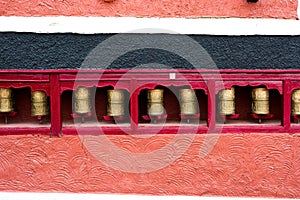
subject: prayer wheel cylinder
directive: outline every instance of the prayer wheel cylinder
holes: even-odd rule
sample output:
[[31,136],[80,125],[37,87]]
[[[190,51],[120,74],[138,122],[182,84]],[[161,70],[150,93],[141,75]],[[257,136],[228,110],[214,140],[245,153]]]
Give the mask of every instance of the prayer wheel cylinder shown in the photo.
[[125,114],[124,107],[124,99],[125,101],[124,95],[124,91],[122,90],[108,90],[107,92],[108,98],[107,111],[107,115],[110,116],[122,116]]
[[269,114],[269,91],[265,88],[256,88],[252,90],[252,113],[257,114]]
[[300,115],[300,89],[296,90],[294,90],[292,94],[292,114],[295,115]]
[[186,115],[192,115],[197,114],[199,109],[198,108],[198,103],[194,90],[190,89],[180,89],[179,96],[180,94],[180,106],[181,114]]
[[163,90],[161,89],[154,89],[152,90],[148,90],[148,105],[147,107],[148,111],[148,115],[153,116],[157,116],[162,115],[166,112],[164,112],[163,99]]
[[48,115],[49,109],[48,111],[47,98],[46,93],[42,91],[36,91],[31,93],[31,115],[34,116],[44,116]]
[[75,92],[75,99],[74,108],[74,112],[78,114],[83,114],[90,113],[91,111],[90,93],[90,90],[88,88],[84,87],[79,87]]
[[232,89],[224,89],[219,92],[219,113],[225,115],[230,115],[235,114],[235,92],[234,88],[230,88]]
[[8,112],[12,112],[13,110],[13,105],[12,94],[12,90],[10,89],[4,88],[0,88],[0,112],[4,113]]

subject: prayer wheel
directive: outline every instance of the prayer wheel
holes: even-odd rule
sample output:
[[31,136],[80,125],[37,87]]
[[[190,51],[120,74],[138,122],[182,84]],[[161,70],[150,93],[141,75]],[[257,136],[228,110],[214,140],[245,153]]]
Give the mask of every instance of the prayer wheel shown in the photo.
[[12,112],[13,110],[13,105],[12,94],[12,90],[10,89],[4,88],[0,88],[0,112],[3,113]]
[[298,90],[294,90],[292,94],[292,114],[295,115],[300,115],[300,89],[296,89]]
[[75,99],[74,108],[74,112],[78,114],[83,114],[90,113],[91,111],[90,90],[88,88],[84,87],[79,87],[75,92]]
[[148,91],[148,115],[153,116],[159,116],[164,114],[165,113],[163,103],[163,89],[153,89]]
[[256,88],[252,90],[252,113],[257,114],[269,114],[269,91],[265,88]]
[[110,116],[122,116],[125,114],[124,107],[124,91],[122,90],[108,90],[107,92],[108,98],[107,111],[107,115]]
[[48,111],[47,98],[46,93],[42,91],[36,91],[31,93],[31,115],[34,116],[44,116],[48,115],[49,109]]
[[180,89],[179,96],[180,94],[180,106],[181,114],[186,115],[192,115],[197,114],[199,109],[198,108],[198,103],[194,90],[190,89]]
[[219,92],[219,113],[225,115],[231,115],[235,114],[235,92],[234,88],[230,88],[232,89],[224,89]]

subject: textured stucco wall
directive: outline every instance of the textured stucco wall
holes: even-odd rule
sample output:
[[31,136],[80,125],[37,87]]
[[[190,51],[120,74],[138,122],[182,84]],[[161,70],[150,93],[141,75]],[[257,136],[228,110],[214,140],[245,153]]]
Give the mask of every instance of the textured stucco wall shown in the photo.
[[[199,152],[207,135],[198,135],[191,141],[191,145],[183,155],[165,168],[156,171],[145,173],[129,173],[116,170],[95,159],[82,144],[80,139],[76,136],[64,136],[60,138],[50,138],[46,136],[2,136],[0,142],[0,191],[11,191],[94,192],[133,193],[175,195],[208,195],[243,196],[300,197],[300,157],[300,135],[276,134],[228,134],[220,136],[211,152],[204,158],[199,157]],[[152,152],[170,143],[176,135],[158,135],[140,138],[122,135],[124,136],[89,136],[85,140],[96,141],[95,145],[102,145],[103,137],[107,138],[112,144],[129,152],[145,154]],[[163,160],[149,160],[148,165],[155,165]],[[114,157],[110,157],[111,162],[119,160]],[[128,168],[136,166],[133,161]],[[170,160],[174,154],[170,149]],[[181,144],[189,141],[182,139]],[[216,139],[216,135],[210,135]],[[113,149],[107,149],[108,153]],[[124,162],[128,164],[125,157]],[[105,159],[105,154],[101,155]]]
[[[0,67],[3,69],[76,69],[80,68],[83,61],[90,51],[103,41],[111,36],[106,34],[85,35],[73,34],[45,34],[23,33],[0,33]],[[199,43],[209,54],[216,64],[219,69],[300,69],[300,59],[299,55],[300,49],[300,36],[218,36],[194,35],[190,37]],[[153,63],[158,63],[163,64],[171,68],[180,68],[191,69],[192,65],[185,60],[174,54],[166,51],[155,49],[144,49],[128,53],[120,57],[113,62],[111,66],[102,66],[105,68],[119,69],[132,68],[142,64]],[[135,34],[127,36],[128,40],[135,41]],[[159,35],[162,41],[170,35]],[[112,49],[111,52],[118,52],[119,48],[126,48],[120,45],[116,50]],[[101,63],[97,63],[97,66],[86,66],[92,68],[101,66]],[[180,36],[178,36],[178,43],[181,44]],[[204,68],[211,68],[211,66],[200,66]],[[158,68],[162,67],[161,64]]]
[[60,1],[54,0],[41,0],[21,1],[23,0],[12,1],[0,0],[0,15],[7,16],[41,16],[50,15],[79,16],[120,16],[151,17],[252,17],[275,18],[293,19],[297,18],[297,0],[261,0],[256,3],[249,3],[245,0],[214,0],[216,1],[206,0],[199,1],[193,0],[166,0],[160,1],[146,0],[140,1],[142,0],[116,0],[111,3],[106,3],[102,0],[87,0],[83,1],[71,0]]

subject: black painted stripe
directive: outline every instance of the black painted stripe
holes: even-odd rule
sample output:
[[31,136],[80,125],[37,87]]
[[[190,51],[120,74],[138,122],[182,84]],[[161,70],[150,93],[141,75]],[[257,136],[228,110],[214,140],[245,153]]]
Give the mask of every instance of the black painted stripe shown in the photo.
[[[1,69],[78,69],[86,56],[94,47],[112,35],[109,34],[97,34],[91,35],[69,34],[47,34],[25,33],[0,33],[0,63]],[[300,36],[218,36],[194,35],[189,37],[191,37],[204,47],[213,59],[219,69],[300,69]],[[160,63],[176,69],[190,69],[193,67],[186,60],[166,51],[155,49],[144,49],[125,54],[115,61],[109,68],[114,69],[125,69],[134,67],[141,64],[152,63]],[[132,34],[130,39],[134,40],[136,34]],[[162,34],[161,37],[169,37]],[[94,68],[96,66],[87,66]],[[210,68],[209,65],[204,68]]]

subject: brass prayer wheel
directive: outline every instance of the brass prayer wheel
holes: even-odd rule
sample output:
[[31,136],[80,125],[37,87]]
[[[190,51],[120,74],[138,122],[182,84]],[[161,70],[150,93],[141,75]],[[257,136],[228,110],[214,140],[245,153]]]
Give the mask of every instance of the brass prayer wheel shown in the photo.
[[44,116],[48,115],[49,109],[48,111],[47,98],[46,93],[42,91],[36,91],[31,93],[31,115],[34,116]]
[[75,99],[74,108],[74,112],[78,114],[85,114],[91,112],[90,90],[88,88],[84,87],[79,87],[75,92]]
[[124,91],[122,90],[107,90],[108,99],[107,110],[107,115],[110,116],[122,116],[125,114],[124,107]]
[[148,115],[153,116],[157,116],[162,115],[164,114],[163,97],[163,89],[154,89],[152,90],[148,90],[148,105],[147,107],[148,111]]
[[0,88],[0,112],[4,112],[2,113],[8,112],[12,112],[13,110],[13,105],[12,94],[12,90],[10,89],[4,88]]
[[235,92],[234,88],[230,88],[232,89],[224,89],[219,92],[219,98],[220,102],[219,103],[219,113],[225,115],[230,115],[235,114]]
[[194,90],[190,89],[180,89],[179,93],[180,97],[180,106],[181,114],[188,115],[193,115],[198,113],[198,103]]
[[298,90],[294,90],[292,94],[292,114],[295,115],[300,115],[300,89],[296,89]]
[[255,114],[269,114],[269,90],[265,88],[256,88],[252,90],[252,112]]

